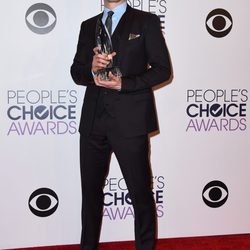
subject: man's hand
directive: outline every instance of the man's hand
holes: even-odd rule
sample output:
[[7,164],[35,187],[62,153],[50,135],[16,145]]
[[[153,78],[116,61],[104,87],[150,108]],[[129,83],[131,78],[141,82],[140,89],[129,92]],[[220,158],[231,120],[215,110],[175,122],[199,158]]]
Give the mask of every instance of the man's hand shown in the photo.
[[97,73],[97,71],[104,68],[109,64],[112,59],[116,54],[116,52],[114,52],[111,54],[100,54],[99,52],[99,48],[97,47],[96,46],[93,50],[95,54],[93,58],[92,65],[92,71],[93,73]]
[[[112,59],[116,54],[116,52],[114,52],[111,54],[100,54],[99,52],[99,48],[97,47],[96,46],[93,50],[95,54],[93,58],[92,65],[92,71],[95,75],[98,71],[98,70],[106,68]],[[109,74],[109,80],[102,80],[98,74],[94,77],[95,84],[98,86],[108,88],[117,90],[121,90],[121,77],[114,76],[110,71]]]
[[101,80],[100,76],[97,75],[95,78],[95,81],[96,85],[101,87],[117,90],[121,90],[122,82],[121,77],[114,76],[110,71],[109,74],[109,80]]

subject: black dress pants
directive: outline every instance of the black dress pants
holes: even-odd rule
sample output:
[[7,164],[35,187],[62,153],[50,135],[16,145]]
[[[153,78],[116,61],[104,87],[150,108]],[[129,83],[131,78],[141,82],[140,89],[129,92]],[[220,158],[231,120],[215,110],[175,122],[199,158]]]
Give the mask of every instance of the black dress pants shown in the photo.
[[151,173],[148,156],[148,135],[143,135],[130,138],[125,138],[120,135],[115,127],[115,117],[110,116],[108,112],[104,111],[100,117],[96,117],[94,124],[92,133],[87,136],[81,135],[80,140],[80,156],[81,170],[82,192],[82,227],[81,250],[97,250],[101,226],[104,200],[103,190],[105,179],[108,173],[110,158],[112,152],[114,152],[120,166],[122,173],[127,185],[134,209],[135,217],[135,230],[136,250],[153,250],[154,246],[156,230],[156,221],[155,204],[152,192],[151,183],[152,178]]

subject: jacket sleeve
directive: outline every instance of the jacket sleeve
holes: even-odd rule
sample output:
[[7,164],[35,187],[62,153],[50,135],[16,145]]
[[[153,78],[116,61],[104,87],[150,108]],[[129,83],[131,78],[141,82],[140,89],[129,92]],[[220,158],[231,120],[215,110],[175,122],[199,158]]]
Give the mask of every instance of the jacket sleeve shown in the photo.
[[93,54],[93,48],[90,47],[89,37],[86,32],[87,26],[84,21],[81,26],[78,42],[77,49],[71,68],[71,75],[75,83],[79,85],[83,85],[86,86],[94,84],[93,76],[91,71]]
[[121,92],[132,92],[152,87],[165,81],[169,80],[171,73],[171,69],[169,55],[167,47],[161,30],[159,18],[155,15],[150,15],[150,18],[148,18],[144,33],[145,33],[145,51],[147,58],[149,67],[146,71],[139,75],[133,76],[127,76],[122,78],[122,87]]

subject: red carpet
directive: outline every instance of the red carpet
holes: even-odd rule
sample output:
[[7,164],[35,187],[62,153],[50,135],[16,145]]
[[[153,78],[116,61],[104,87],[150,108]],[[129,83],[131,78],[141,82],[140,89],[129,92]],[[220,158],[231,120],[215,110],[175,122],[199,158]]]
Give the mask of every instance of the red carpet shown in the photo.
[[[250,250],[250,233],[245,235],[240,235],[220,236],[198,237],[182,238],[162,239],[157,242],[156,250]],[[135,250],[134,246],[134,242],[116,242],[114,243],[104,243],[100,244],[100,250]],[[51,247],[33,248],[29,248],[29,250],[79,250],[79,245],[71,245],[67,246],[57,246]],[[21,250],[26,250],[22,248]]]

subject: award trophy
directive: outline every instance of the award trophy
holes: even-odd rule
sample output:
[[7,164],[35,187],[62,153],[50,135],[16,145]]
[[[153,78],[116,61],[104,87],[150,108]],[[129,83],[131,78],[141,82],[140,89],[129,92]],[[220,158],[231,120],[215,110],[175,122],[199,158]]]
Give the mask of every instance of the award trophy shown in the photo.
[[[113,52],[113,48],[111,39],[110,35],[105,26],[104,24],[103,26],[101,19],[98,19],[96,26],[96,47],[98,47],[98,52],[101,54],[110,54]],[[114,76],[121,77],[122,75],[120,70],[119,67],[113,65],[113,60],[111,57],[109,64],[104,69],[98,70],[97,75],[99,75],[102,81],[103,80],[110,80],[109,77],[109,72],[111,72]]]

